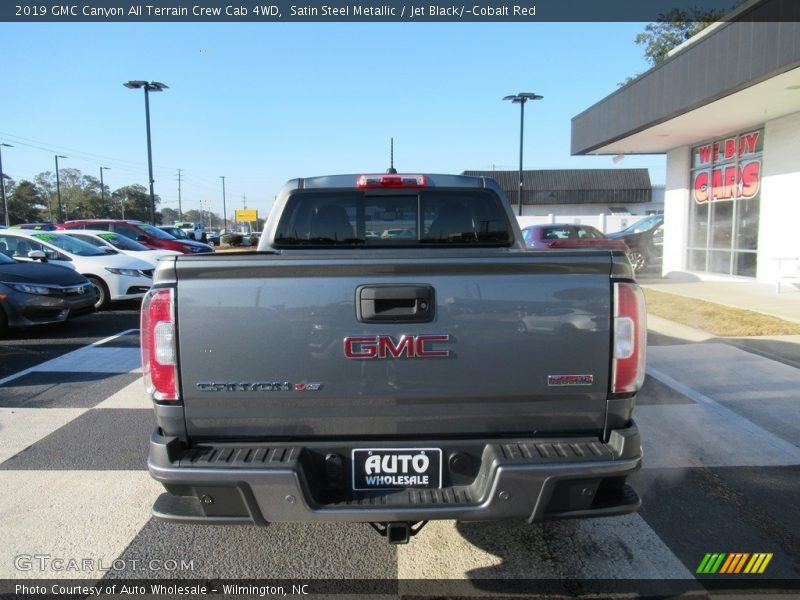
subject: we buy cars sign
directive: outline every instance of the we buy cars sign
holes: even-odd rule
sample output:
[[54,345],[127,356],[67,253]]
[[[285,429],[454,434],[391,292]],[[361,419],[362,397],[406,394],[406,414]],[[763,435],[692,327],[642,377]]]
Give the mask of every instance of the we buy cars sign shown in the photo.
[[693,197],[698,204],[709,202],[753,198],[758,195],[760,188],[761,170],[760,145],[762,130],[723,139],[694,149],[693,180]]

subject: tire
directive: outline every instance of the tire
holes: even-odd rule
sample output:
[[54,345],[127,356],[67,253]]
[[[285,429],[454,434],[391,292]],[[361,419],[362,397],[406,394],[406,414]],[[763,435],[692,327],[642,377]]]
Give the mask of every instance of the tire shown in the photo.
[[634,273],[638,273],[642,271],[649,266],[647,258],[645,252],[637,248],[629,250],[628,257],[633,268]]
[[94,305],[96,310],[102,310],[108,307],[110,301],[108,289],[105,283],[100,278],[90,275],[86,275],[87,279],[91,282],[98,294],[98,298]]

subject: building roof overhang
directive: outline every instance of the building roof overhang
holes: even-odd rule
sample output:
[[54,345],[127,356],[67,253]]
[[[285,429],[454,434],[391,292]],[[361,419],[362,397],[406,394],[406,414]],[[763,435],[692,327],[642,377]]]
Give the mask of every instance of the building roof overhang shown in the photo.
[[[767,121],[800,111],[800,7],[800,3],[793,0],[758,0],[736,15],[736,20],[719,25],[692,44],[686,44],[665,61],[575,117],[572,122],[572,154],[654,154],[666,152],[673,148],[700,143],[763,124]],[[776,11],[795,18],[780,22],[767,20]]]

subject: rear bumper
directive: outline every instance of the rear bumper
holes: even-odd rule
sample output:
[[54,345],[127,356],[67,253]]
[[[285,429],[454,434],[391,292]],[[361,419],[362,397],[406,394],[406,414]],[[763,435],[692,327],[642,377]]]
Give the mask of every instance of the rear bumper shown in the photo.
[[[430,490],[410,490],[387,492],[350,492],[347,463],[338,474],[340,481],[334,484],[324,458],[346,446],[266,444],[257,445],[207,444],[188,449],[176,438],[163,436],[158,429],[151,435],[148,465],[151,475],[168,489],[155,503],[153,516],[167,521],[212,524],[265,524],[269,522],[331,521],[382,522],[451,519],[467,521],[517,519],[533,522],[556,518],[583,518],[619,515],[636,511],[641,501],[624,479],[641,466],[641,450],[638,430],[633,423],[629,428],[614,431],[605,445],[594,438],[542,438],[438,443],[445,455],[446,487]],[[483,449],[472,473],[466,480],[456,472],[460,469],[453,457],[465,455],[456,448],[481,444]],[[410,447],[431,446],[431,442],[413,442]],[[342,476],[348,481],[346,490],[341,484]]]

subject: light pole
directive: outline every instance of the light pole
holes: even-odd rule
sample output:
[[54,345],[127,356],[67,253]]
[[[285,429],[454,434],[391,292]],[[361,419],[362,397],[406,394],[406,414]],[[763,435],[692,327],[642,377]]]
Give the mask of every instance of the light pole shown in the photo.
[[105,170],[110,170],[110,168],[102,166],[100,168],[101,196],[104,205],[105,199],[104,187],[103,172]]
[[2,193],[2,197],[4,212],[4,219],[6,227],[10,226],[10,219],[9,215],[7,199],[5,187],[5,175],[2,168],[2,147],[13,147],[12,145],[5,143],[0,143],[0,190]]
[[523,144],[524,122],[524,109],[525,103],[529,100],[540,100],[544,97],[535,93],[521,92],[514,95],[510,95],[503,98],[504,101],[509,101],[520,104],[521,111],[520,114],[520,147],[519,152],[520,156],[519,167],[519,200],[518,215],[522,217],[523,207]]
[[138,80],[133,80],[122,84],[129,89],[135,89],[144,88],[146,119],[147,146],[149,177],[150,203],[150,216],[151,224],[155,226],[155,206],[153,170],[152,163],[151,137],[150,128],[149,91],[160,92],[169,87],[161,82],[150,82]]
[[67,156],[61,155],[56,155],[55,158],[56,178],[57,186],[58,210],[59,222],[63,222],[64,218],[62,206],[62,202],[60,190],[60,184],[59,167],[58,158],[68,158]]
[[223,199],[223,215],[224,225],[223,232],[227,231],[227,224],[226,201],[225,180],[225,176],[220,176],[222,181]]

